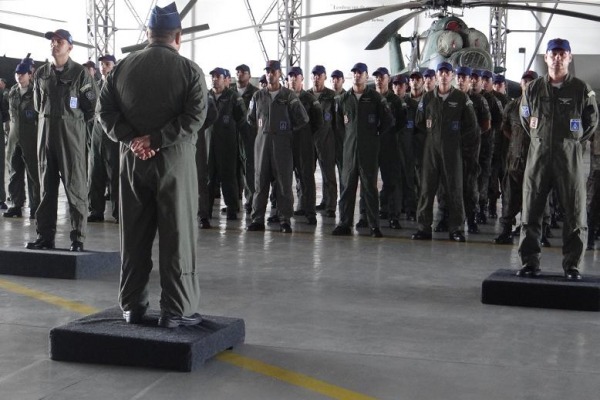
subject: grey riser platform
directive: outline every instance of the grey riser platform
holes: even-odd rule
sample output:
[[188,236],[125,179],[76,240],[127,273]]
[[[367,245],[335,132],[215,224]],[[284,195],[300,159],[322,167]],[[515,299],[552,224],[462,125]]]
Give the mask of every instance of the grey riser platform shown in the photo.
[[23,248],[5,248],[0,250],[0,274],[63,279],[84,279],[112,273],[118,275],[120,268],[120,252],[99,252],[95,251],[71,252],[66,249],[46,250],[31,250]]
[[52,329],[49,336],[50,344],[50,356],[51,360],[161,368],[189,372],[203,365],[205,361],[223,351],[242,344],[245,338],[245,324],[243,319],[214,316],[203,316],[204,320],[198,326],[184,326],[173,329],[158,327],[159,311],[148,310],[142,325],[126,324],[121,311],[117,306]]
[[566,280],[563,275],[558,273],[554,274],[546,273],[534,278],[524,278],[515,276],[516,270],[499,269],[482,282],[482,303],[487,304],[572,310],[591,311],[600,311],[600,277],[583,274],[582,280],[576,281]]

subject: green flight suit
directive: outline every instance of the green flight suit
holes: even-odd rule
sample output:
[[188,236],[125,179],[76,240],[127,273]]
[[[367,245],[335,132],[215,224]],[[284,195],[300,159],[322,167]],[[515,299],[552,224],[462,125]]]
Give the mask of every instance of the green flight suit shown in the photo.
[[491,129],[481,133],[481,139],[479,157],[480,172],[478,177],[479,203],[479,212],[484,213],[488,204],[488,195],[490,179],[492,172],[492,159],[494,151],[494,142],[495,132],[499,132],[502,121],[502,103],[490,92],[484,90],[480,93],[487,102],[491,117]]
[[98,89],[94,80],[81,65],[69,58],[62,71],[55,70],[53,64],[48,63],[37,69],[34,75],[34,100],[35,108],[39,115],[38,130],[38,156],[41,200],[36,213],[37,231],[40,238],[53,241],[56,233],[59,180],[62,180],[67,198],[71,224],[70,240],[84,243],[87,224],[88,204],[86,143],[87,139],[86,126],[94,117]]
[[[501,190],[502,182],[505,172],[504,168],[506,163],[506,154],[508,150],[509,143],[507,138],[502,131],[501,124],[494,125],[494,140],[490,179],[488,189],[488,200],[489,216],[496,214],[496,204],[502,193]],[[507,95],[496,91],[490,92],[495,96],[503,114],[505,108],[510,100]]]
[[337,116],[345,125],[345,134],[343,148],[343,166],[342,175],[343,189],[340,196],[340,220],[338,226],[351,227],[353,223],[359,177],[361,185],[361,195],[364,199],[367,218],[370,228],[379,228],[379,197],[377,183],[380,148],[380,134],[388,130],[393,122],[391,112],[386,99],[373,89],[366,86],[359,100],[352,89],[346,92],[338,98]]
[[336,163],[336,141],[333,124],[335,113],[335,101],[336,93],[331,89],[324,87],[321,92],[316,92],[314,87],[307,91],[314,95],[320,103],[323,114],[323,125],[314,137],[315,141],[314,145],[316,150],[317,158],[321,172],[322,180],[322,198],[321,203],[326,211],[335,212],[337,205],[338,191],[335,171]]
[[213,100],[217,109],[217,117],[213,124],[207,128],[206,133],[210,138],[210,143],[207,147],[208,151],[208,180],[209,210],[212,210],[214,199],[220,186],[222,191],[228,214],[236,214],[239,210],[240,186],[238,173],[241,147],[240,138],[240,131],[245,123],[245,119],[247,111],[243,100],[236,91],[227,88],[217,97],[213,90],[209,90],[209,95]]
[[420,101],[415,120],[416,127],[425,138],[421,182],[421,193],[419,198],[417,215],[418,229],[422,231],[430,231],[433,218],[433,204],[440,182],[447,190],[447,202],[449,213],[448,222],[449,232],[463,231],[465,216],[463,198],[463,171],[464,165],[472,165],[476,162],[477,150],[479,139],[479,130],[472,102],[466,94],[452,87],[446,99],[439,98],[437,86],[433,91],[426,93]]
[[248,109],[247,120],[250,125],[257,127],[257,134],[254,151],[255,167],[255,191],[253,202],[252,221],[258,223],[264,223],[271,182],[273,180],[277,201],[277,213],[281,223],[289,223],[293,213],[293,195],[292,190],[293,168],[293,155],[292,142],[297,130],[309,123],[309,117],[305,109],[295,93],[287,88],[281,87],[273,99],[267,88],[261,89],[255,93]]
[[[333,117],[332,125],[334,130],[335,148],[335,160],[338,171],[338,182],[339,188],[338,192],[340,197],[343,190],[343,182],[342,178],[343,164],[343,145],[345,138],[345,128],[344,121],[339,118],[337,112],[334,112]],[[335,99],[336,105],[339,100],[339,97],[347,91],[343,88],[340,93],[335,95]]]
[[118,221],[119,217],[118,211],[119,181],[119,144],[113,141],[105,134],[99,121],[95,118],[91,136],[91,145],[89,157],[89,184],[88,195],[90,214],[104,217],[104,213],[106,204],[105,197],[106,186],[109,185],[110,193],[110,200],[112,208],[112,217]]
[[398,219],[402,210],[403,188],[403,182],[405,174],[405,161],[403,157],[404,153],[400,149],[400,142],[407,119],[406,112],[403,101],[389,89],[384,96],[387,102],[393,117],[393,123],[386,131],[382,132],[380,138],[381,146],[379,156],[379,166],[382,182],[382,189],[380,195],[380,209],[389,215],[389,219]]
[[564,210],[563,229],[563,269],[578,268],[587,242],[586,203],[586,190],[583,167],[583,144],[593,133],[598,123],[598,109],[595,93],[586,83],[569,74],[560,87],[554,87],[550,84],[548,76],[537,79],[530,83],[521,100],[520,108],[521,122],[531,140],[524,174],[523,195],[522,225],[519,248],[522,265],[539,266],[541,249],[540,244],[543,216],[548,194],[554,189]]
[[316,197],[315,168],[315,141],[322,139],[316,135],[325,133],[321,129],[324,124],[323,111],[319,102],[312,94],[302,89],[297,95],[305,110],[309,118],[309,123],[294,131],[293,140],[293,159],[294,171],[296,178],[296,188],[298,203],[297,209],[304,211],[307,218],[315,217]]
[[208,152],[207,147],[210,136],[207,135],[206,130],[216,121],[218,112],[214,100],[211,96],[207,96],[207,108],[206,117],[202,127],[198,133],[198,137],[196,141],[196,155],[195,157],[198,183],[198,208],[197,219],[199,224],[201,219],[208,219],[212,217],[212,205],[214,200],[214,196],[211,198],[209,194],[208,183]]
[[34,106],[32,82],[22,95],[18,83],[11,88],[8,97],[9,101],[10,123],[7,151],[9,170],[8,192],[14,207],[21,209],[25,202],[25,174],[27,178],[27,183],[29,199],[30,215],[34,216],[40,201],[40,189],[37,154],[38,116]]
[[408,93],[402,100],[403,107],[406,113],[406,123],[401,133],[399,146],[404,162],[404,179],[402,180],[403,208],[408,215],[415,215],[417,206],[418,190],[416,171],[417,150],[415,136],[415,128],[414,123],[418,102],[412,99]]
[[6,133],[4,130],[4,123],[10,120],[9,112],[8,97],[9,92],[8,88],[4,88],[6,89],[0,90],[0,202],[3,203],[6,201],[5,174],[6,156]]
[[[120,233],[122,258],[119,302],[124,311],[148,307],[148,283],[152,266],[152,246],[157,230],[159,235],[160,308],[162,312],[187,316],[198,312],[200,304],[199,270],[196,265],[197,231],[195,221],[198,208],[198,183],[195,165],[197,135],[205,120],[208,94],[204,74],[198,65],[182,56],[170,44],[152,43],[144,49],[131,54],[119,62],[108,77],[100,96],[99,117],[105,131],[114,141],[120,141]],[[138,159],[128,147],[132,139],[150,134],[151,148],[157,150],[156,155],[148,160]]]
[[[253,196],[255,191],[254,182],[255,173],[254,160],[254,147],[257,131],[256,127],[253,127],[245,120],[240,132],[244,149],[245,162],[244,169],[244,191],[245,203],[244,205],[246,209],[251,209]],[[244,102],[246,109],[248,109],[254,93],[260,89],[249,83],[241,95]]]

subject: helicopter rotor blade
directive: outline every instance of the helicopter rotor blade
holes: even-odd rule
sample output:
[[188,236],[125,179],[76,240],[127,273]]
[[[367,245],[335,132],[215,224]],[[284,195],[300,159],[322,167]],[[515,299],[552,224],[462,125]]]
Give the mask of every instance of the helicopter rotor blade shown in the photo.
[[0,9],[0,13],[8,14],[13,15],[25,17],[35,18],[49,21],[62,23],[66,23],[66,21],[47,17],[37,16],[37,15],[21,13],[13,11],[1,10]]
[[396,19],[386,26],[369,44],[364,50],[373,50],[383,48],[388,42],[391,37],[401,28],[408,22],[421,13],[425,11],[425,9],[417,10]]
[[[39,37],[45,38],[45,33],[31,30],[11,25],[0,23],[0,29],[4,29],[7,30],[26,34]],[[88,48],[94,48],[94,46],[81,42],[73,41],[73,44],[83,47]]]
[[319,39],[332,34],[384,15],[394,12],[406,9],[421,9],[427,4],[428,0],[424,0],[420,1],[414,1],[406,2],[401,4],[377,7],[372,10],[331,25],[322,29],[310,33],[298,39],[301,41],[309,41]]
[[[507,3],[503,3],[501,7],[514,10],[535,11],[545,13],[555,14],[560,15],[577,18],[600,22],[600,16],[567,10],[544,7],[537,6],[523,5]],[[482,1],[475,3],[470,3],[465,6],[469,8],[478,7],[492,7],[498,5],[496,2],[486,1]]]
[[182,21],[189,12],[190,12],[197,2],[197,0],[190,0],[184,7],[180,13],[180,17]]

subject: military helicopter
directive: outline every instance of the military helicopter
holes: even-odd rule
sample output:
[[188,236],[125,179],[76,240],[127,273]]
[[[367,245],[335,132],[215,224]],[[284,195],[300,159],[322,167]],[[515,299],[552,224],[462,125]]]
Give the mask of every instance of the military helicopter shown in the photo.
[[[398,4],[376,7],[360,14],[303,36],[299,40],[306,41],[316,40],[340,31],[391,13],[410,9],[409,14],[403,15],[389,23],[367,46],[367,50],[379,49],[388,44],[390,53],[390,64],[392,73],[397,73],[434,68],[440,61],[447,61],[456,66],[465,66],[479,69],[498,70],[493,61],[489,48],[489,42],[485,34],[466,25],[464,21],[457,17],[455,10],[479,7],[499,7],[511,10],[520,10],[561,15],[600,22],[600,16],[562,9],[528,5],[531,1],[521,0],[415,0],[402,2]],[[415,32],[411,37],[403,37],[397,33],[400,29],[419,15],[426,12],[436,18],[429,29],[420,34]],[[599,2],[575,1],[537,0],[536,3],[552,3],[553,5],[600,6]],[[406,66],[400,45],[405,42],[410,42],[412,46],[411,56]]]

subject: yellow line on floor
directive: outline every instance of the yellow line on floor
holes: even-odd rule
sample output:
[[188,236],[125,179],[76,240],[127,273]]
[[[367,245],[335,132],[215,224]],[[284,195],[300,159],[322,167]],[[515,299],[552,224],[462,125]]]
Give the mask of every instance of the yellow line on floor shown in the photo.
[[100,311],[98,309],[78,302],[73,301],[23,286],[6,280],[0,279],[0,287],[8,291],[25,296],[63,308],[80,314],[87,315]]
[[[374,400],[374,398],[339,387],[302,374],[264,363],[260,361],[237,354],[230,351],[226,351],[217,355],[216,359],[239,367],[248,370],[312,391],[322,394],[332,399],[355,400]],[[88,315],[100,311],[99,309],[77,302],[20,285],[0,278],[0,288],[21,295],[26,296],[44,302],[84,315]]]
[[267,376],[283,381],[287,383],[319,393],[333,399],[354,400],[374,400],[375,398],[345,389],[319,380],[306,375],[281,368],[250,358],[229,351],[225,351],[216,356],[218,360]]

